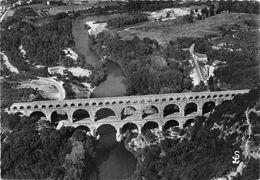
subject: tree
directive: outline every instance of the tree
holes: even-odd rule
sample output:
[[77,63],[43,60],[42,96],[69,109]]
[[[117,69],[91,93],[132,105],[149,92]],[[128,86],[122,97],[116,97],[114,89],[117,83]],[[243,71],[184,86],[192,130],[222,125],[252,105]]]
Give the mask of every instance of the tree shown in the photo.
[[204,82],[202,81],[200,81],[199,85],[196,85],[193,89],[192,91],[195,92],[206,91],[207,89],[207,88]]
[[214,89],[214,80],[212,76],[210,76],[208,82],[208,87],[210,91],[214,91],[215,87]]
[[193,23],[194,21],[192,15],[191,14],[189,15],[184,15],[183,18],[184,21],[189,23]]
[[209,10],[209,16],[214,16],[215,14],[215,8],[214,4],[211,4]]

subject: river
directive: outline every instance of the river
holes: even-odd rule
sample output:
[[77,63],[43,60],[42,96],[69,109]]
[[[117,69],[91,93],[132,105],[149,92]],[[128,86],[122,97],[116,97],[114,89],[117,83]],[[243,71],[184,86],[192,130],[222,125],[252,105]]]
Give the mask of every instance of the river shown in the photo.
[[[89,180],[119,180],[124,179],[131,176],[135,169],[137,161],[134,157],[133,154],[126,150],[123,143],[116,141],[116,133],[114,129],[110,127],[106,127],[99,129],[100,138],[98,142],[95,161],[97,166],[97,170],[90,175]],[[124,78],[123,73],[120,66],[115,62],[110,60],[106,60],[105,64],[108,71],[108,75],[106,80],[96,87],[91,97],[102,97],[121,96],[126,93],[126,86],[123,82]],[[75,39],[75,43],[76,47],[85,57],[86,62],[92,65],[95,65],[99,59],[96,54],[91,51],[88,46],[89,36],[87,30],[85,30],[84,25],[87,21],[104,21],[112,17],[118,15],[99,15],[101,16],[96,16],[80,17],[74,22],[73,27],[73,35]]]
[[[120,66],[115,62],[110,60],[106,60],[105,64],[108,71],[107,79],[103,82],[98,85],[94,90],[92,97],[105,97],[118,96],[122,96],[126,94],[126,85],[123,83],[124,79],[123,73]],[[73,27],[73,35],[75,39],[75,43],[76,47],[85,57],[86,62],[92,65],[94,65],[99,61],[99,57],[89,49],[88,43],[89,39],[89,35],[86,29],[84,28],[84,24],[89,21],[104,21],[114,16],[118,16],[119,15],[112,14],[110,15],[90,16],[84,17],[80,17],[74,22]]]

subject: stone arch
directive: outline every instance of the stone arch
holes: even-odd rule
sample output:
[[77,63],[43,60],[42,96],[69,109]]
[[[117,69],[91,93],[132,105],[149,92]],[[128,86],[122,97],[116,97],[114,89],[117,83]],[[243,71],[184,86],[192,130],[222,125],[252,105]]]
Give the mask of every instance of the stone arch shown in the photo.
[[57,108],[61,107],[60,104],[57,104],[56,107]]
[[121,133],[124,134],[127,130],[132,131],[136,129],[137,129],[137,133],[138,131],[138,126],[134,123],[129,122],[129,123],[124,124],[121,129]]
[[121,120],[123,120],[127,118],[135,115],[137,111],[137,109],[135,107],[131,106],[126,106],[126,107],[122,109],[121,114]]
[[95,114],[95,121],[101,120],[111,117],[115,117],[116,115],[115,111],[113,109],[109,108],[101,108],[97,110]]
[[26,115],[21,112],[15,112],[16,115],[21,116],[19,117]]
[[31,106],[27,106],[27,109],[31,109]]
[[11,109],[16,110],[17,110],[17,107],[15,106]]
[[68,104],[64,104],[63,107],[68,107]]
[[99,102],[98,105],[103,105],[103,102]]
[[209,102],[205,102],[203,105],[202,110],[202,114],[205,114],[211,112],[215,107],[215,102],[213,101],[207,101]]
[[195,121],[195,119],[188,119],[184,124],[183,126],[184,128],[189,127],[194,125]]
[[73,122],[76,122],[86,118],[90,118],[90,115],[88,111],[84,109],[78,109],[74,111],[72,116]]
[[41,111],[35,111],[31,113],[30,116],[31,117],[45,118],[47,117],[46,114]]
[[174,104],[169,104],[166,106],[165,107],[163,111],[163,117],[166,117],[172,115],[179,114],[180,113],[180,109],[178,105]]
[[179,122],[176,120],[169,120],[164,124],[163,129],[164,131],[167,130],[172,127],[179,127]]
[[42,105],[41,109],[42,108],[45,109],[46,107],[46,105]]
[[53,105],[49,105],[49,108],[53,108]]
[[51,122],[55,124],[62,120],[67,120],[68,118],[68,116],[66,112],[62,110],[56,110],[52,112],[51,115]]
[[157,106],[153,105],[149,105],[145,106],[142,110],[142,116],[143,120],[145,118],[151,117],[157,114],[159,114],[159,108]]
[[153,121],[150,121],[146,122],[143,126],[141,130],[141,131],[144,135],[147,131],[148,130],[154,129],[155,128],[159,128],[159,124],[157,122]]
[[24,106],[20,106],[19,110],[20,109],[24,109]]
[[76,127],[76,131],[78,129],[85,131],[86,133],[91,131],[89,127],[87,126],[79,125],[81,126]]
[[198,107],[196,103],[192,102],[189,102],[191,103],[187,103],[185,106],[184,111],[185,116],[188,115],[189,115],[198,111]]
[[232,103],[232,101],[233,100],[230,99],[222,101],[222,103],[220,104]]
[[38,109],[39,107],[40,106],[36,105],[35,104],[34,109]]

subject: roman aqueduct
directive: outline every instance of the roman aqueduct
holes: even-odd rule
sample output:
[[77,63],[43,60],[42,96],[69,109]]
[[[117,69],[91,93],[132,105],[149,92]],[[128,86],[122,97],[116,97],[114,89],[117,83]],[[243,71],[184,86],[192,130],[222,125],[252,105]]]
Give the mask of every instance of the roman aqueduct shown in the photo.
[[211,112],[215,106],[216,106],[227,100],[231,100],[235,95],[249,92],[249,90],[234,90],[230,91],[202,92],[177,93],[169,94],[134,96],[111,97],[101,98],[77,99],[58,101],[44,101],[22,102],[12,104],[8,110],[9,113],[21,113],[28,116],[33,116],[35,115],[44,117],[45,119],[57,124],[61,124],[65,126],[83,127],[87,127],[93,135],[100,126],[107,124],[112,125],[116,130],[118,135],[123,132],[128,128],[135,127],[141,134],[142,129],[149,125],[152,126],[157,127],[161,130],[166,129],[172,126],[177,126],[183,128],[193,122],[195,117],[200,115],[204,115]]

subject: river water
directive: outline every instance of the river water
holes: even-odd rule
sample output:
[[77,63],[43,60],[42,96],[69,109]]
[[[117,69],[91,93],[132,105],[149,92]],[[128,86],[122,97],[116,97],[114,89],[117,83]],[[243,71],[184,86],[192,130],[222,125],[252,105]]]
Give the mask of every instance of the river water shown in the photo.
[[[123,73],[120,66],[115,62],[110,60],[106,60],[105,64],[107,69],[108,69],[108,74],[107,79],[96,87],[93,92],[92,97],[105,97],[118,96],[122,96],[126,94],[126,85],[123,83],[124,79]],[[107,20],[112,17],[117,16],[119,15],[117,14],[112,14],[110,15],[91,16],[83,17],[79,17],[75,23],[73,25],[73,34],[75,38],[76,47],[85,57],[86,62],[92,65],[94,65],[99,61],[99,57],[89,49],[88,43],[89,39],[89,35],[87,31],[84,27],[84,24],[89,21],[103,21]]]
[[124,79],[123,73],[120,67],[120,65],[111,60],[107,59],[105,63],[106,67],[108,70],[108,75],[106,81],[103,82],[99,84],[99,86],[95,88],[93,93],[93,97],[107,97],[118,96],[122,96],[126,94],[126,85],[123,83]]
[[[119,180],[124,179],[131,176],[135,169],[137,161],[134,157],[130,152],[126,150],[123,143],[116,141],[116,131],[111,127],[104,127],[99,130],[100,138],[98,142],[95,161],[97,166],[97,170],[90,175],[89,180]],[[118,64],[110,60],[106,60],[105,64],[108,71],[108,75],[106,80],[96,87],[92,95],[94,97],[100,97],[123,96],[126,92],[126,86],[123,82],[124,78],[122,70]],[[114,16],[119,16],[114,14],[112,15],[91,16],[85,17],[80,17],[74,22],[73,27],[73,34],[75,39],[76,47],[85,57],[86,62],[93,65],[99,61],[99,57],[89,49],[88,45],[89,37],[87,30],[85,30],[84,25],[87,21],[104,21]]]

